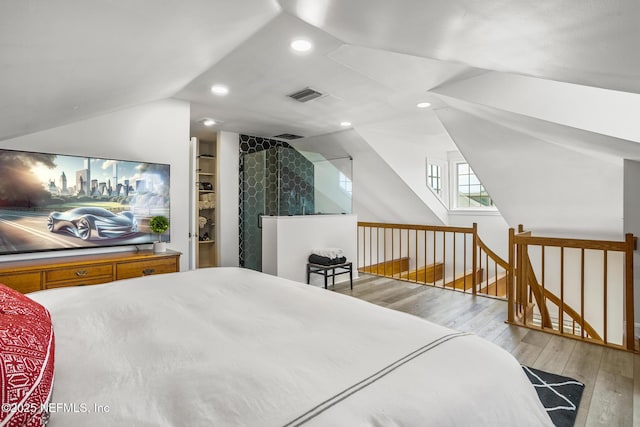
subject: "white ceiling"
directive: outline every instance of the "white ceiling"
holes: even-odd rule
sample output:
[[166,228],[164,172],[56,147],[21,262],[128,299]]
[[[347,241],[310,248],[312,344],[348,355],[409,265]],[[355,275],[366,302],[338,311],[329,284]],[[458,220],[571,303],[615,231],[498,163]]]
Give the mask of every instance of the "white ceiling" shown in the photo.
[[[538,102],[534,112],[527,104],[541,94],[563,94],[556,86],[570,85],[573,105],[593,99],[589,93],[599,87],[597,99],[615,112],[621,92],[625,92],[625,110],[640,108],[640,57],[637,53],[640,36],[640,3],[635,0],[588,1],[424,0],[208,0],[108,2],[93,0],[67,0],[63,2],[11,0],[0,2],[0,140],[41,130],[144,102],[173,97],[191,101],[194,134],[206,131],[196,120],[207,116],[224,121],[218,128],[262,136],[290,133],[312,136],[341,131],[340,122],[348,119],[357,128],[387,125],[387,132],[426,137],[446,135],[433,110],[447,107],[457,99],[470,111],[481,111],[485,118],[517,114],[519,126],[533,133],[548,131],[548,123],[582,129],[579,123],[568,122],[562,110],[541,114]],[[590,131],[614,137],[640,134],[637,124],[624,121],[624,134],[615,120]],[[329,95],[305,104],[288,99],[286,95],[308,85]],[[489,70],[494,88],[518,75],[527,77],[513,93],[498,90],[488,93],[483,77]],[[295,36],[304,36],[316,43],[312,52],[303,56],[292,53],[287,44]],[[213,97],[208,88],[216,82],[227,84],[231,91],[227,97]],[[432,109],[416,110],[415,103],[426,100],[433,103]]]

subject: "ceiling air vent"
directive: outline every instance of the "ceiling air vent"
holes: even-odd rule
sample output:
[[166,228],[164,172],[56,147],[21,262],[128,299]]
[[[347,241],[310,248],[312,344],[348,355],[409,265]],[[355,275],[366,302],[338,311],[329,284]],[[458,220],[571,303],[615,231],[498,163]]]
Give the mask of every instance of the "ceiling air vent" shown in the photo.
[[288,133],[284,133],[275,136],[272,138],[277,138],[282,139],[291,140],[303,138],[304,137],[299,135]]
[[324,94],[308,87],[292,94],[286,95],[293,99],[300,102],[307,102],[314,99],[318,98],[324,95]]

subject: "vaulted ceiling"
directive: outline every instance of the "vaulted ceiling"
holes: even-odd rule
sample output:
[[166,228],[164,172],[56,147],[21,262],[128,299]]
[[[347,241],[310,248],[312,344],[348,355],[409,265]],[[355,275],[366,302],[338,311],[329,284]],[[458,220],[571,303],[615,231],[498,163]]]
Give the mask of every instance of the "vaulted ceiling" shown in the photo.
[[[213,128],[270,137],[287,132],[310,138],[342,131],[342,120],[364,135],[424,142],[439,150],[460,149],[465,156],[475,156],[476,144],[490,144],[492,138],[519,137],[510,148],[521,150],[541,141],[620,168],[622,158],[640,159],[640,56],[637,52],[640,35],[640,3],[635,0],[586,1],[582,0],[541,0],[533,2],[498,0],[205,0],[108,2],[95,0],[11,0],[0,2],[0,140],[27,134],[142,103],[172,97],[191,102],[192,133],[204,135],[212,130],[201,125],[206,116],[221,122]],[[326,95],[302,104],[285,96],[308,86]],[[314,41],[313,51],[301,55],[291,51],[288,44],[298,36]],[[217,98],[209,90],[213,83],[223,83],[231,90],[227,96]],[[478,165],[479,177],[490,174],[489,166]],[[486,132],[474,144],[473,128]],[[431,108],[416,109],[417,102],[431,102]]]
[[[0,3],[0,139],[21,135],[136,104],[173,96],[193,102],[192,119],[211,117],[224,121],[221,128],[268,136],[286,132],[309,136],[340,130],[339,122],[347,120],[356,126],[412,115],[422,121],[414,106],[419,101],[430,101],[436,110],[452,97],[470,104],[640,143],[640,124],[631,120],[640,107],[640,58],[638,54],[640,3],[633,0],[598,2],[585,0],[521,2],[498,0],[399,0],[391,2],[380,0],[231,0],[219,1],[195,0],[160,2],[149,0],[116,3],[92,0],[68,0],[61,2],[11,0]],[[308,85],[328,95],[312,103],[299,104],[285,96]],[[289,48],[290,39],[301,36],[314,40],[315,48],[307,55],[294,55]],[[215,82],[223,82],[232,90],[226,98],[215,98],[208,89]],[[442,127],[434,127],[432,133],[442,132]],[[423,124],[415,131],[425,133]]]

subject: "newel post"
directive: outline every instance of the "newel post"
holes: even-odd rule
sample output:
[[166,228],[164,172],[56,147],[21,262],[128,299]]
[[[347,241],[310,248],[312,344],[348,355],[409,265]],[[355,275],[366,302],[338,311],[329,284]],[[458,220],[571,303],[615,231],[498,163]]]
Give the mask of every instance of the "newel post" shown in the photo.
[[627,350],[631,351],[635,351],[634,334],[634,259],[634,252],[636,248],[636,240],[632,233],[627,233],[625,236],[626,247],[625,256],[625,319],[626,323],[625,330],[625,342]]
[[474,222],[472,228],[473,226],[473,232],[472,236],[473,242],[472,267],[472,280],[471,278],[472,286],[472,294],[475,295],[477,294],[477,272],[478,242],[477,223]]
[[507,285],[508,315],[508,322],[513,323],[515,319],[514,312],[514,308],[515,300],[514,302],[515,272],[515,246],[514,239],[515,231],[513,228],[509,228],[508,247],[508,257],[509,269],[507,273]]

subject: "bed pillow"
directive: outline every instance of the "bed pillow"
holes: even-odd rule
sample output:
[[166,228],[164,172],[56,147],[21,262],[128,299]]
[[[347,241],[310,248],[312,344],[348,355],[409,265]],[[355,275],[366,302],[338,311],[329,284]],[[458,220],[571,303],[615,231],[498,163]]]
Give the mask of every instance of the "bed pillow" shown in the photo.
[[0,425],[11,427],[16,426],[41,426],[46,424],[49,416],[47,408],[51,393],[54,370],[54,335],[50,316],[46,308],[22,294],[0,283],[0,389],[1,393]]

